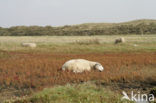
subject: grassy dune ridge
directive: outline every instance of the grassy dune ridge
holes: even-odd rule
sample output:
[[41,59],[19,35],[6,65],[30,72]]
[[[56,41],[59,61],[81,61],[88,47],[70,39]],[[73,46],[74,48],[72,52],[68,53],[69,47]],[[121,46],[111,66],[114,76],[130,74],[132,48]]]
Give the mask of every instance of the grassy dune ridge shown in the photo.
[[137,35],[146,34],[156,34],[156,20],[152,20],[145,19],[141,20],[136,20],[127,22],[119,23],[88,23],[76,25],[67,25],[59,27],[45,26],[46,27],[40,26],[15,26],[8,28],[4,28],[0,27],[0,36],[48,36],[46,35],[53,36],[82,36],[89,35],[87,36],[96,35],[113,35],[124,34],[128,35],[139,34]]

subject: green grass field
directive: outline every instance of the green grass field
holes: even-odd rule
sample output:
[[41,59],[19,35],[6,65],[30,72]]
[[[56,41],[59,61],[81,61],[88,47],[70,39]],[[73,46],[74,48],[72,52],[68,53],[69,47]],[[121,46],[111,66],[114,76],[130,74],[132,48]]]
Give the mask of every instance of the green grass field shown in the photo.
[[96,84],[89,82],[85,82],[87,83],[77,84],[68,84],[64,86],[58,86],[51,88],[46,88],[42,91],[37,93],[35,93],[30,97],[26,97],[26,96],[22,98],[15,98],[9,101],[4,102],[7,103],[13,102],[16,103],[134,103],[129,101],[123,100],[122,102],[121,97],[123,97],[119,94],[115,94],[117,93],[111,91],[108,89],[104,88],[100,86],[94,85]]

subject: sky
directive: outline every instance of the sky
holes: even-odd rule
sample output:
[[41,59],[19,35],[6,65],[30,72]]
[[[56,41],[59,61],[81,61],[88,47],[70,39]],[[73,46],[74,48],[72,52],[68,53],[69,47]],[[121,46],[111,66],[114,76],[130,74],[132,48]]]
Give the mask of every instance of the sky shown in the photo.
[[123,22],[132,20],[143,19],[156,19],[156,0],[0,0],[0,27],[7,27],[23,25],[29,26],[31,25],[48,26],[46,25],[55,26],[71,25],[76,24],[86,23],[107,22],[105,23],[112,22]]

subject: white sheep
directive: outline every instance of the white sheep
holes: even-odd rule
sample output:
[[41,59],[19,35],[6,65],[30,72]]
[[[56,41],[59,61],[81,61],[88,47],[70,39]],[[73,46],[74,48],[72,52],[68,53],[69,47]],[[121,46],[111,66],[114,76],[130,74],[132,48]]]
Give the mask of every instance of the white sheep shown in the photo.
[[100,63],[86,60],[84,59],[73,59],[71,60],[70,60],[64,63],[63,67],[62,65],[62,70],[69,70],[74,72],[75,73],[80,73],[84,71],[88,71],[95,70],[103,71],[104,69],[102,65]]
[[37,46],[36,43],[22,43],[21,45],[24,47],[28,47],[35,48]]
[[125,41],[125,38],[121,37],[122,38],[115,39],[115,44],[122,43],[126,42]]

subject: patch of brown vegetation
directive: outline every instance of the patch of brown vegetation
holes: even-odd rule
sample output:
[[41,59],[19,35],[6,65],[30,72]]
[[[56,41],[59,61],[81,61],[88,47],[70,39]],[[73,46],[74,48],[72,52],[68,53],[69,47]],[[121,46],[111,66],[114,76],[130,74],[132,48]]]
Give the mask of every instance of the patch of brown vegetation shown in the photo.
[[[111,82],[136,82],[134,81],[148,82],[155,83],[156,81],[156,67],[156,53],[115,53],[111,54],[111,53],[89,54],[61,54],[39,53],[27,53],[11,52],[9,53],[10,57],[8,58],[0,59],[0,84],[1,88],[11,87],[18,88],[41,88],[49,86],[58,85],[62,85],[68,83],[78,83],[91,80],[99,80],[106,83]],[[74,58],[81,58],[100,62],[105,68],[106,69],[102,72],[95,71],[80,73],[81,74],[76,74],[69,71],[64,71],[66,72],[61,71],[61,67],[64,63],[66,61]]]

